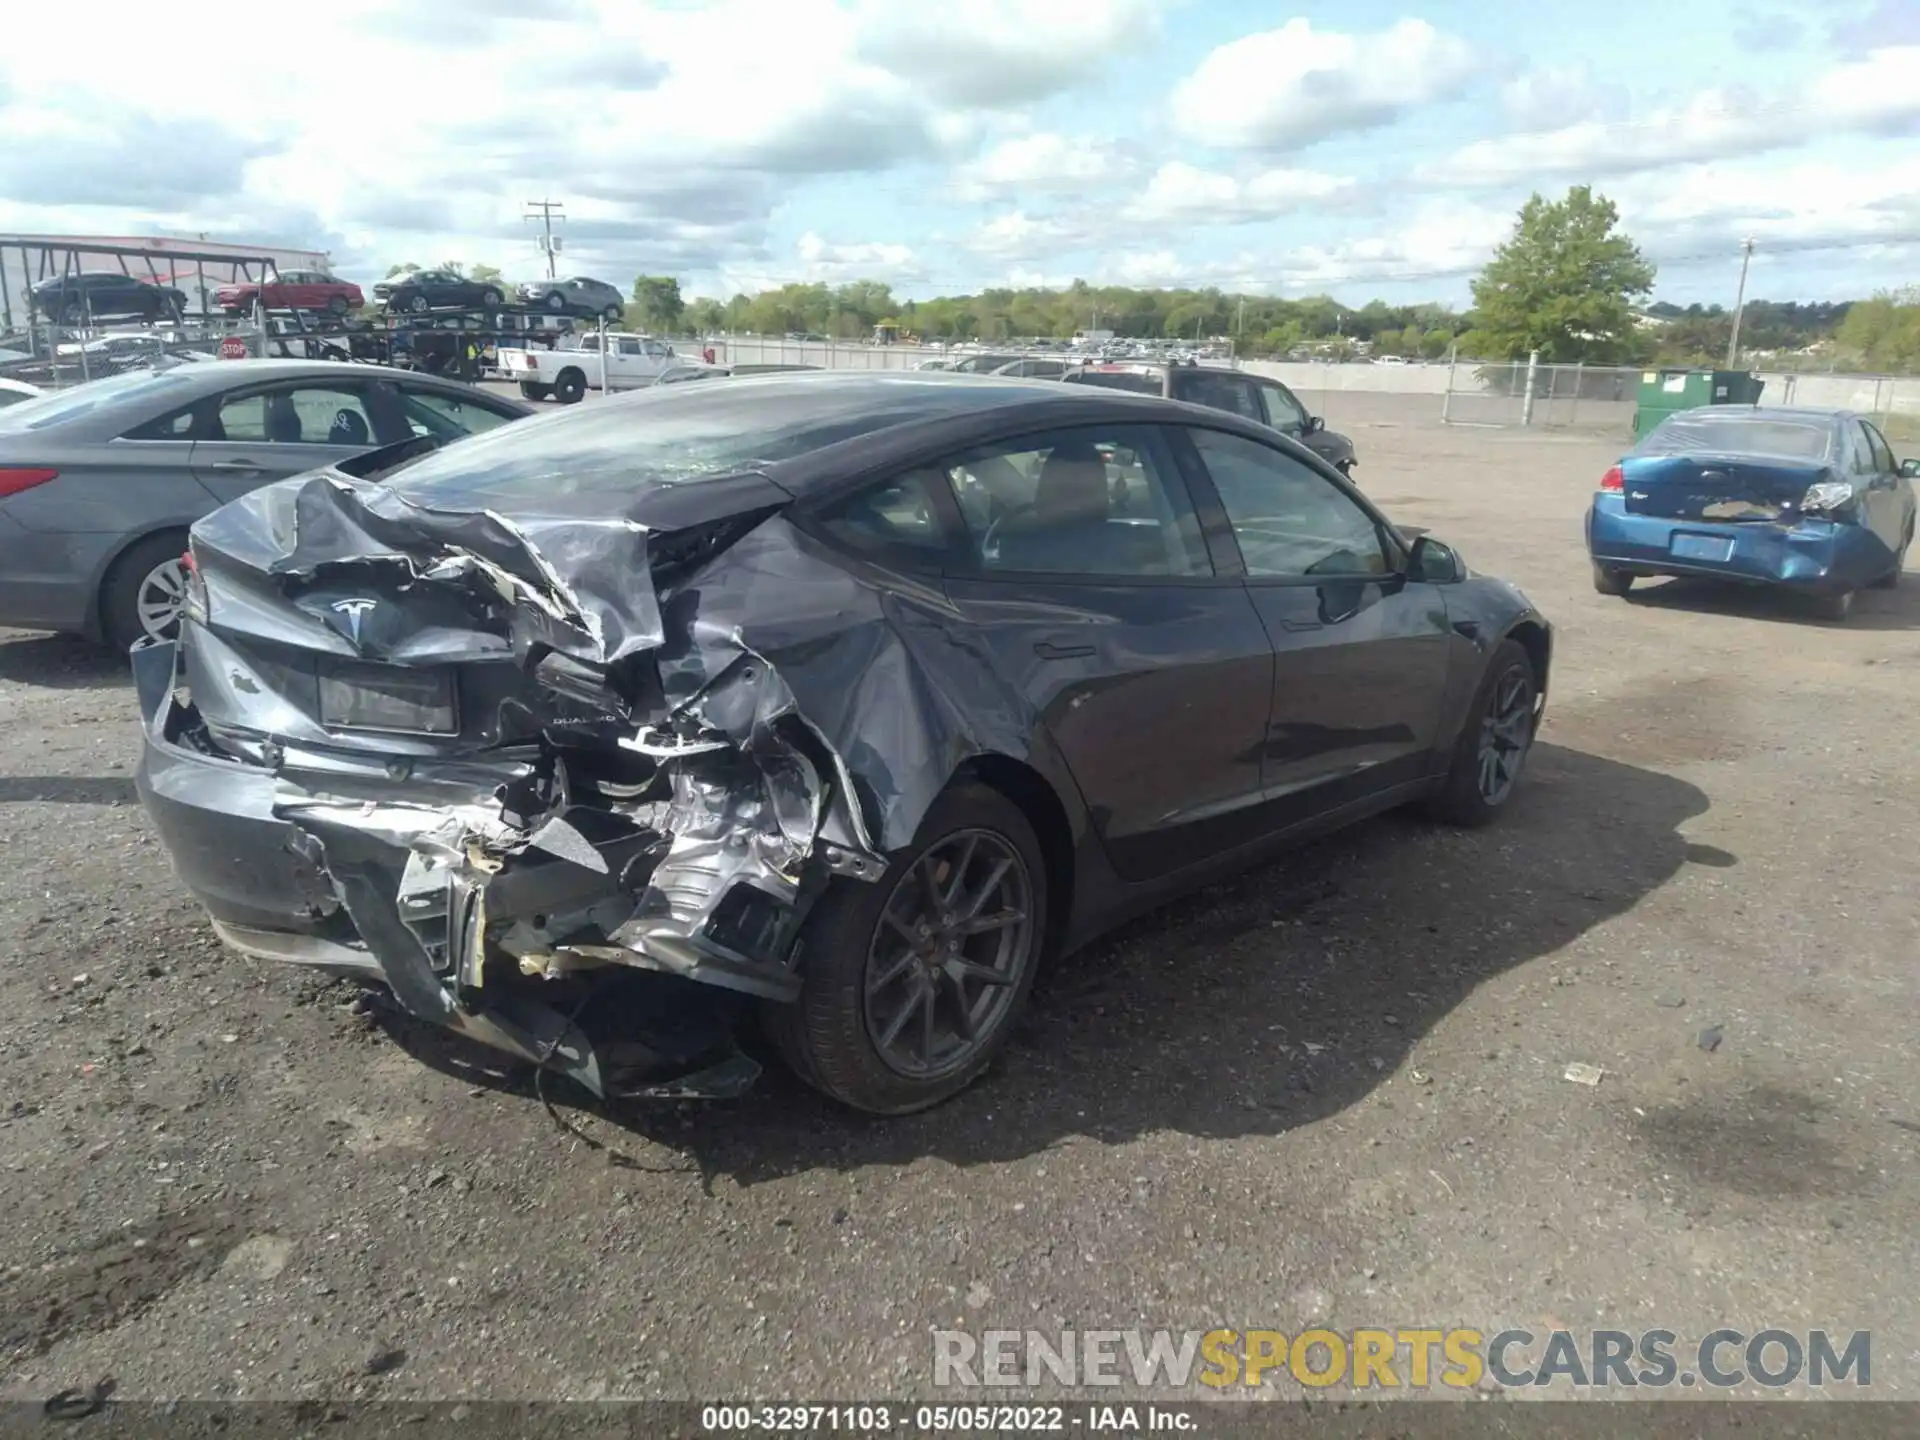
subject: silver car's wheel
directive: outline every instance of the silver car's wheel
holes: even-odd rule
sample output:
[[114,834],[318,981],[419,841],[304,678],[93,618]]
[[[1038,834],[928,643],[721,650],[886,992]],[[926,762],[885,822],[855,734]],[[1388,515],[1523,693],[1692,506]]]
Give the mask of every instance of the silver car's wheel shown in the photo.
[[153,567],[141,581],[136,594],[135,608],[141,629],[147,637],[164,640],[173,638],[177,632],[180,615],[187,597],[187,575],[180,560],[172,559]]

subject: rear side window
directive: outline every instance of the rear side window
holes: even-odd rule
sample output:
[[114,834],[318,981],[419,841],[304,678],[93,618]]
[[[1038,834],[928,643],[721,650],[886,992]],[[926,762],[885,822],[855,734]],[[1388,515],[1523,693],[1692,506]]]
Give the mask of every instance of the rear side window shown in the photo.
[[947,546],[936,498],[939,488],[947,483],[943,471],[924,468],[864,490],[824,512],[818,523],[833,538],[861,553],[914,559],[937,564]]
[[1252,385],[1239,375],[1196,370],[1185,373],[1176,385],[1176,398],[1264,423],[1267,418]]
[[184,440],[190,438],[199,407],[187,407],[147,422],[128,431],[122,438],[130,440]]

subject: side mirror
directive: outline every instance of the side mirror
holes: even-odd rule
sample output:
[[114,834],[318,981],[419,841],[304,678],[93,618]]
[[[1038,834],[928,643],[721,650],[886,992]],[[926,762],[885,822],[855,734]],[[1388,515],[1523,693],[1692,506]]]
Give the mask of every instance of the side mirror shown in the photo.
[[1911,479],[1920,478],[1920,459],[1908,458],[1899,463],[1899,474],[1903,477]]
[[1466,578],[1466,568],[1457,553],[1452,548],[1428,535],[1422,534],[1413,541],[1409,556],[1409,577],[1418,582],[1443,584],[1458,583]]
[[1325,429],[1325,422],[1321,417],[1309,415],[1305,421],[1304,434],[1315,434]]

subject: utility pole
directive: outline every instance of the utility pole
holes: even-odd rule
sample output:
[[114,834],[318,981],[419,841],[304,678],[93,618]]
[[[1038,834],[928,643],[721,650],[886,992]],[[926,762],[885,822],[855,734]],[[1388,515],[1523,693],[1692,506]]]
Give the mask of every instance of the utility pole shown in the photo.
[[1736,366],[1744,301],[1744,294],[1751,257],[1755,248],[1755,239],[1747,238],[1742,241],[1743,257],[1725,367],[1731,369]]
[[547,259],[549,279],[556,278],[556,244],[551,223],[556,213],[564,221],[564,204],[546,199],[526,202],[528,209],[523,219],[540,219],[543,224],[541,248]]

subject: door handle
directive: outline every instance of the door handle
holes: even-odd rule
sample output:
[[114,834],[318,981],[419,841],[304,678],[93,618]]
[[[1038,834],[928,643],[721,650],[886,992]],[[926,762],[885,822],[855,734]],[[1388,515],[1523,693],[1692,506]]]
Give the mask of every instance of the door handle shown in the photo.
[[249,460],[239,459],[231,459],[213,463],[211,468],[218,471],[233,472],[261,473],[266,467]]
[[1034,649],[1041,658],[1057,660],[1091,657],[1095,652],[1095,647],[1091,645],[1057,645],[1051,642],[1036,642]]

